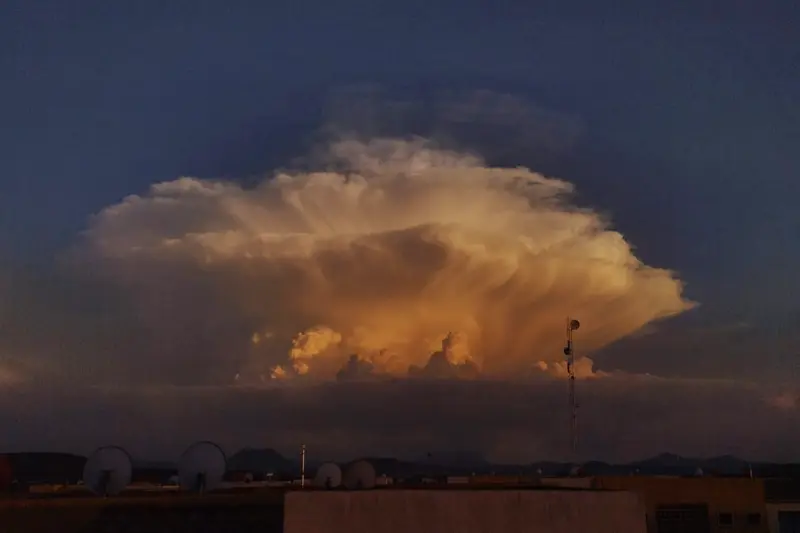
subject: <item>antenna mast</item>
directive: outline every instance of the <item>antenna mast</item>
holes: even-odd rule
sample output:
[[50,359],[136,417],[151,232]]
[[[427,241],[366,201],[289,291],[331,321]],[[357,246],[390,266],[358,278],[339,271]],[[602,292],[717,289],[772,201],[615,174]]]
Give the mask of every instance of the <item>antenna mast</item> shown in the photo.
[[570,420],[570,439],[572,456],[574,460],[577,460],[578,439],[578,422],[577,411],[579,406],[576,401],[575,384],[574,351],[573,332],[580,328],[580,322],[567,316],[566,325],[566,345],[564,349],[564,354],[567,359],[567,367],[569,390]]
[[302,443],[301,448],[301,487],[304,487],[305,483],[305,474],[306,452],[306,445]]

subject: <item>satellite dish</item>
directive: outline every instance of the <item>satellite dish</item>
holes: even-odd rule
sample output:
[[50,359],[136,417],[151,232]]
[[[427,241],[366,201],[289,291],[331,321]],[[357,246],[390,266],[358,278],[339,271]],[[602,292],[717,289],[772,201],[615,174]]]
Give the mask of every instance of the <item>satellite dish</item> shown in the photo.
[[313,481],[313,486],[328,489],[335,488],[341,485],[342,481],[342,472],[338,465],[334,463],[327,463],[320,466]]
[[132,462],[130,456],[123,448],[115,446],[106,446],[95,450],[84,465],[83,476],[83,482],[94,494],[105,496],[118,494],[127,487],[131,480],[132,474]]
[[351,490],[358,489],[371,489],[375,487],[376,483],[376,473],[374,467],[369,462],[362,460],[351,464],[345,471],[343,477],[343,483],[346,488]]
[[580,322],[578,320],[574,319],[570,321],[569,326],[571,330],[578,330],[580,326]]
[[179,483],[181,490],[192,492],[203,492],[213,490],[221,483],[226,472],[227,462],[225,454],[219,446],[209,441],[201,441],[193,444],[186,449],[179,460]]

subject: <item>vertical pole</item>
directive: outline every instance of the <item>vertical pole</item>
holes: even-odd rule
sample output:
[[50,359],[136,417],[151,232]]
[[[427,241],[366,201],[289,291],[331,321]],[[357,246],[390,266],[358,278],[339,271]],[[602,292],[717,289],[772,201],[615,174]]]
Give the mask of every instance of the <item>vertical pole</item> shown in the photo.
[[304,443],[301,447],[301,487],[305,487],[305,474],[306,452],[306,446]]

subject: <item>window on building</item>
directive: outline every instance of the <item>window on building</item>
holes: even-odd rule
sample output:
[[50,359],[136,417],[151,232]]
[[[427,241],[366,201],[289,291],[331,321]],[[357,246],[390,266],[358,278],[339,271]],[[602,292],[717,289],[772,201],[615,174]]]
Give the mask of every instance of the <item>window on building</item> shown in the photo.
[[761,521],[762,517],[760,513],[748,513],[747,516],[747,524],[752,526],[756,526],[761,524]]
[[722,527],[728,527],[733,526],[733,513],[718,513],[718,525]]
[[684,504],[676,505],[658,506],[656,510],[656,517],[657,531],[660,533],[707,533],[710,529],[709,518],[714,515],[709,515],[708,508],[706,504]]

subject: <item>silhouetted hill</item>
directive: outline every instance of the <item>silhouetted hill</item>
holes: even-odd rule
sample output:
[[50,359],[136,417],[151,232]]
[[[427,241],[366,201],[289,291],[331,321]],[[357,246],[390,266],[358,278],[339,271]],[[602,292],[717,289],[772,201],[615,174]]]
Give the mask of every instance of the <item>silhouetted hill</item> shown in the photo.
[[599,461],[591,461],[580,465],[580,471],[582,475],[593,476],[605,476],[628,475],[630,472],[630,466],[626,465],[617,465]]
[[657,467],[671,467],[680,465],[685,462],[685,459],[678,455],[669,453],[662,453],[656,456],[642,460],[630,463],[631,465],[644,468],[656,466]]
[[81,480],[86,457],[63,453],[37,453],[10,453],[5,455],[11,467],[13,479],[25,484],[38,483],[75,483]]
[[668,453],[663,453],[655,457],[631,463],[630,466],[634,467],[636,472],[642,475],[680,475],[687,476],[696,475],[700,470],[705,475],[728,476],[742,476],[749,475],[751,463],[730,455],[708,458],[691,458]]
[[751,463],[742,459],[728,455],[707,459],[701,462],[701,467],[705,473],[717,475],[729,475],[734,476],[745,475],[749,475],[751,467]]
[[263,473],[273,473],[277,475],[286,474],[294,475],[299,469],[298,465],[294,462],[289,460],[273,449],[261,449],[245,448],[232,455],[228,460],[228,470],[232,470]]

